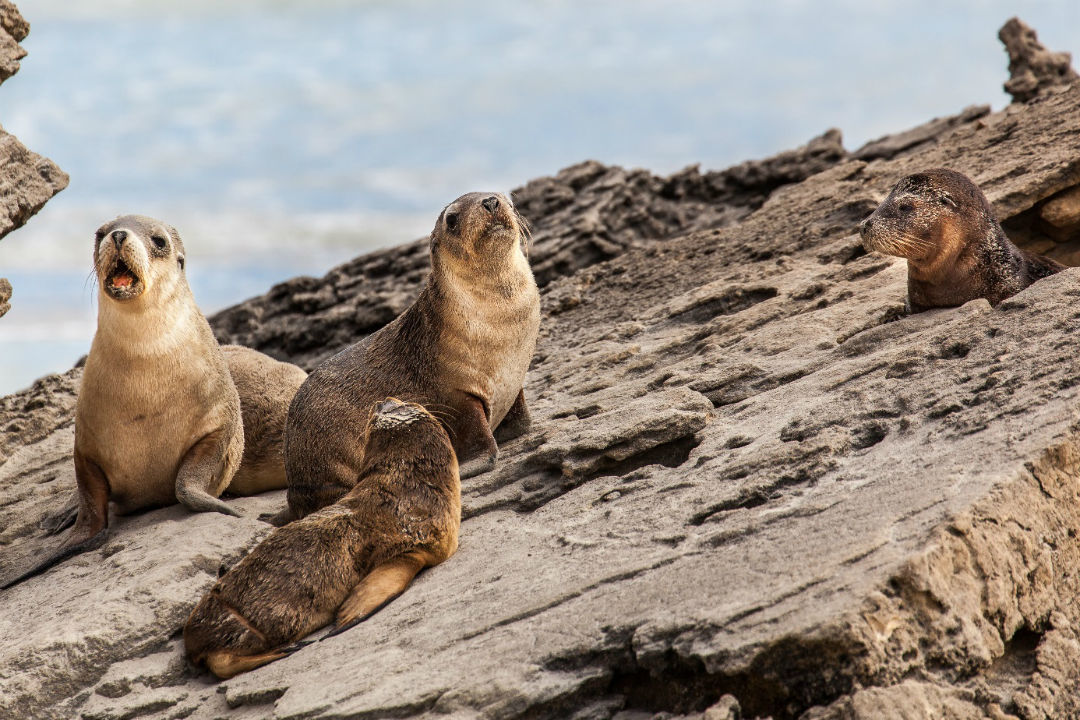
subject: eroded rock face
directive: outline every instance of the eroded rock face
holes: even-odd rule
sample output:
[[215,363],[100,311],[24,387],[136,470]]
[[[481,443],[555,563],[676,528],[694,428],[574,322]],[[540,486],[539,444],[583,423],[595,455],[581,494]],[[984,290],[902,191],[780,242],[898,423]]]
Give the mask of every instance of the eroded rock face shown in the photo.
[[[1080,182],[1079,86],[1007,110],[945,125],[940,135],[867,160],[839,156],[808,176],[727,201],[703,202],[706,174],[690,171],[673,194],[671,180],[586,163],[525,187],[517,196],[536,228],[534,258],[588,255],[599,226],[620,244],[614,256],[563,269],[553,261],[543,291],[544,321],[526,389],[535,424],[527,435],[503,446],[496,471],[464,481],[461,549],[371,619],[347,632],[223,684],[186,665],[177,632],[202,593],[269,530],[255,516],[283,505],[283,492],[234,501],[246,516],[194,515],[176,507],[116,520],[108,543],[0,595],[0,714],[32,718],[345,718],[376,717],[683,718],[1060,718],[1076,716],[1080,661],[1080,355],[1075,351],[1080,269],[1042,280],[994,309],[984,301],[905,317],[905,261],[864,253],[854,228],[900,177],[922,168],[948,165],[974,178],[1006,222],[1036,212]],[[359,258],[323,279],[297,279],[214,318],[223,340],[255,340],[283,357],[307,363],[387,321],[415,295],[426,268],[422,243]],[[42,552],[54,541],[37,529],[37,519],[61,506],[74,486],[70,415],[79,375],[77,370],[3,401],[0,418],[17,415],[24,427],[0,468],[0,564]],[[639,215],[653,237],[615,212],[615,196]],[[590,207],[597,223],[574,224]]]
[[1054,88],[1071,84],[1080,79],[1071,65],[1071,55],[1066,52],[1051,52],[1039,42],[1035,31],[1018,18],[1013,17],[1001,29],[998,36],[1008,52],[1010,78],[1003,87],[1013,98],[1015,102],[1028,102]]
[[[49,160],[30,151],[0,127],[0,239],[25,223],[34,214],[39,211],[50,198],[67,186],[68,176]],[[29,25],[9,0],[0,0],[0,84],[18,71],[20,61],[27,53],[19,44],[29,33]],[[0,317],[7,312],[12,292],[8,282],[0,279]]]

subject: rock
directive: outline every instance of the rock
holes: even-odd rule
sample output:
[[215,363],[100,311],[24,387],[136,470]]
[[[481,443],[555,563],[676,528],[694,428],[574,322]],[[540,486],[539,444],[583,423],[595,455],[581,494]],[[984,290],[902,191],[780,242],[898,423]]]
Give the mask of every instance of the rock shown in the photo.
[[51,161],[30,151],[13,136],[7,133],[0,126],[0,238],[26,223],[48,200],[67,186],[69,177]]
[[19,68],[19,61],[26,56],[26,52],[18,43],[24,39],[29,31],[29,26],[17,9],[9,0],[0,0],[0,83],[15,74]]
[[[23,225],[33,214],[37,213],[51,197],[68,186],[68,176],[50,160],[28,150],[14,136],[7,133],[0,126],[0,237]],[[27,55],[18,42],[25,39],[30,27],[23,17],[9,0],[0,0],[0,84],[18,71],[18,61]],[[0,296],[0,305],[6,300]]]
[[[69,177],[50,161],[29,151],[13,136],[7,133],[0,126],[0,239],[22,225],[44,206],[45,202],[67,185]],[[27,53],[17,44],[28,35],[29,25],[9,0],[0,0],[0,84],[19,70],[19,62]],[[0,277],[0,317],[10,310],[11,284]],[[3,457],[0,441],[0,462]]]
[[0,277],[0,318],[10,309],[10,300],[12,296],[12,288],[10,282],[6,279]]
[[1040,211],[1040,217],[1047,223],[1057,229],[1067,231],[1080,229],[1080,184],[1061,193],[1042,204]]
[[[820,170],[769,189],[765,171],[679,174],[668,179],[589,163],[519,190],[536,232],[535,257],[581,254],[581,266],[553,262],[542,291],[545,316],[526,390],[535,423],[526,435],[504,445],[495,471],[464,481],[461,549],[362,625],[222,684],[184,663],[178,632],[200,595],[269,529],[254,518],[283,504],[283,493],[233,500],[245,516],[193,515],[176,506],[115,520],[108,543],[4,592],[0,629],[0,715],[30,718],[342,718],[377,717],[620,718],[1043,718],[1076,717],[1080,665],[1080,421],[1080,359],[1075,350],[1080,269],[1066,269],[993,308],[984,301],[905,317],[906,268],[902,260],[864,253],[854,228],[898,178],[924,167],[949,165],[975,178],[1005,221],[1032,209],[1080,182],[1079,86],[953,127],[890,157],[825,159]],[[413,298],[426,269],[422,242],[356,259],[320,279],[302,277],[214,317],[222,340],[254,339],[282,357],[306,362],[379,326]],[[16,423],[0,472],[0,575],[56,543],[36,523],[66,501],[73,487],[71,414],[79,370],[0,401],[0,419]],[[607,260],[594,253],[600,234],[619,247]]]
[[1071,66],[1071,55],[1066,52],[1050,52],[1039,42],[1035,31],[1018,18],[1012,17],[1000,30],[998,36],[1008,52],[1010,78],[1004,85],[1005,91],[1012,95],[1014,102],[1026,103],[1053,88],[1071,84],[1080,78]]

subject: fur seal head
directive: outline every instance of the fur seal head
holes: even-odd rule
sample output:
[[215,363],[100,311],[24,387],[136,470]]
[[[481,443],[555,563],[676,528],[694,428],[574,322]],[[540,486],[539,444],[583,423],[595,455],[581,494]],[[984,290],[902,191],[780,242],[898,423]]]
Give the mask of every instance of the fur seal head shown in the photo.
[[150,217],[135,215],[125,215],[104,224],[95,232],[94,259],[95,272],[102,292],[111,299],[120,302],[132,301],[154,290],[166,294],[173,290],[183,273],[185,252],[181,238],[174,228]]
[[979,188],[963,174],[952,170],[939,168],[906,176],[899,181],[879,207],[860,224],[860,236],[866,250],[907,258],[912,264],[931,266],[950,263],[973,241],[982,241],[989,232],[1001,232],[990,205]]
[[526,222],[506,196],[499,193],[474,192],[463,195],[443,209],[430,236],[430,244],[433,258],[439,258],[454,266],[455,270],[463,270],[468,267],[499,271],[508,266],[507,259],[520,250],[522,257],[527,257],[529,232]]
[[906,258],[908,269],[908,297],[911,310],[917,312],[936,307],[955,307],[977,298],[983,298],[995,305],[1042,278],[1060,271],[1064,267],[1054,260],[1019,249],[1009,240],[982,191],[966,176],[953,170],[938,168],[909,175],[901,179],[882,203],[860,226],[861,243],[868,250]]

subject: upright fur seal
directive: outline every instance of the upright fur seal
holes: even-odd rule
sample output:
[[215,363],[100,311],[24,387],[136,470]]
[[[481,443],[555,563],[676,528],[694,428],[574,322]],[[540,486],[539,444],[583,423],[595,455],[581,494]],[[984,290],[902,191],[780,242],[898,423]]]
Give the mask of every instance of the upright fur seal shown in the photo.
[[[184,275],[185,249],[176,229],[145,216],[123,216],[102,226],[95,235],[94,260],[99,287],[98,327],[86,363],[76,408],[74,458],[79,499],[49,524],[56,533],[73,522],[75,527],[56,551],[23,573],[3,583],[6,588],[64,559],[102,544],[106,536],[110,501],[119,514],[179,502],[191,510],[240,514],[218,497],[226,489],[245,494],[284,486],[281,430],[291,397],[306,376],[302,370],[249,349],[232,347],[224,355],[195,302]],[[245,392],[243,415],[248,424],[250,446],[246,452],[239,385]]]
[[984,195],[976,185],[963,174],[949,169],[931,169],[902,178],[878,208],[860,224],[861,241],[867,250],[908,258],[908,292],[912,313],[938,307],[955,307],[977,298],[985,298],[994,306],[1040,279],[1059,272],[1065,267],[1050,259],[1021,250],[1009,241]]
[[424,405],[444,423],[466,478],[494,466],[498,450],[493,430],[497,428],[500,441],[525,433],[530,423],[522,388],[534,350],[539,326],[539,294],[525,253],[527,238],[524,222],[505,195],[486,193],[465,194],[443,209],[430,236],[431,274],[416,302],[390,324],[325,361],[309,375],[290,405],[285,434],[288,509],[273,520],[279,525],[335,502],[355,485],[366,451],[361,441],[372,403],[391,395]]
[[420,569],[440,563],[456,551],[460,521],[460,484],[455,454],[442,424],[419,405],[388,398],[370,410],[363,443],[366,450],[357,483],[340,501],[273,532],[211,588],[194,609],[184,627],[185,648],[192,663],[204,663],[217,677],[228,678],[285,656],[296,648],[291,644],[336,619],[337,633],[358,623],[405,590]]

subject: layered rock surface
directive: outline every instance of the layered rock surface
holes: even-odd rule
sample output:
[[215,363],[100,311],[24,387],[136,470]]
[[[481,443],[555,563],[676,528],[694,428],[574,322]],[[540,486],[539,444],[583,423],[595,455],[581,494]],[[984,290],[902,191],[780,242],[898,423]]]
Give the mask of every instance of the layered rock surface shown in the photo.
[[[996,113],[974,111],[848,156],[832,132],[789,155],[715,174],[692,169],[668,178],[587,163],[529,184],[514,195],[535,228],[533,257],[543,288],[544,324],[526,387],[535,422],[528,435],[505,445],[496,471],[465,481],[461,550],[367,622],[247,675],[219,684],[184,662],[178,631],[202,592],[269,530],[255,517],[282,504],[282,493],[234,501],[246,516],[192,515],[176,506],[116,521],[108,543],[0,594],[0,716],[36,718],[375,718],[379,717],[638,718],[1065,718],[1080,714],[1080,411],[1080,354],[1076,353],[1080,269],[1045,279],[994,309],[983,301],[906,317],[904,261],[864,253],[854,231],[900,176],[928,166],[954,166],[980,183],[1003,220],[1029,219],[1080,185],[1080,88],[1074,84]],[[414,298],[427,267],[420,242],[356,259],[321,279],[299,278],[213,318],[217,334],[308,365],[388,321]],[[73,486],[71,416],[78,370],[0,401],[0,542],[7,567],[56,543],[37,528],[38,519],[62,506]]]

